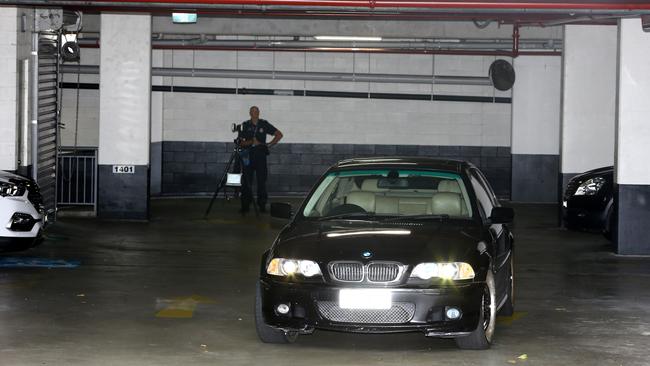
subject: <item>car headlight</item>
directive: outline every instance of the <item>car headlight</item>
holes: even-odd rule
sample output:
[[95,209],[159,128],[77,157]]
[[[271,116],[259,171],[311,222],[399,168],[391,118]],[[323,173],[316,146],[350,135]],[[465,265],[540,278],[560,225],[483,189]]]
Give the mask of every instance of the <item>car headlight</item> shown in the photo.
[[267,274],[278,276],[291,276],[299,274],[305,277],[312,277],[321,274],[320,268],[317,263],[310,260],[287,259],[283,258],[274,258],[269,263],[267,267]]
[[24,193],[24,187],[15,184],[10,182],[0,182],[0,196],[22,196]]
[[594,195],[603,187],[606,182],[605,178],[599,177],[596,177],[589,179],[582,183],[578,188],[574,194],[575,196],[586,195]]
[[475,275],[474,271],[470,264],[462,262],[449,262],[445,263],[421,263],[416,266],[411,273],[411,277],[416,277],[423,280],[427,280],[435,277],[448,280],[460,280],[473,279]]

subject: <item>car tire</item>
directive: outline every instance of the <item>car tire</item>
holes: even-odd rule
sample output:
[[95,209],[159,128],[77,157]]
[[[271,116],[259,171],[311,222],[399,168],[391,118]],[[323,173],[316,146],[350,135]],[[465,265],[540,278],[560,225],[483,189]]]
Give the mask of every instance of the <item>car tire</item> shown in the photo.
[[499,316],[512,316],[514,313],[514,259],[512,255],[510,256],[509,263],[508,275],[507,277],[509,280],[507,292],[507,296],[508,296],[506,300],[502,306],[499,311]]
[[255,310],[255,322],[257,335],[262,342],[273,344],[283,344],[294,343],[298,336],[298,332],[294,332],[286,333],[270,326],[265,323],[262,308],[261,287],[258,281],[256,285]]
[[488,271],[486,278],[486,282],[483,295],[481,299],[481,309],[477,328],[469,336],[459,337],[455,339],[457,346],[462,349],[475,350],[484,350],[490,348],[495,329],[496,323],[495,284],[492,272]]

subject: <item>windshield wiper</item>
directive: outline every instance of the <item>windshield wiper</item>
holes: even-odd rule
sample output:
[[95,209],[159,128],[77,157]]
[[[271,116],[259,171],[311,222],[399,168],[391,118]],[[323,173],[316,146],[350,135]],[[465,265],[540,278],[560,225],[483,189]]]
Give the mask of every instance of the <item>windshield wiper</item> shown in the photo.
[[433,215],[431,214],[423,214],[419,215],[403,215],[390,217],[380,221],[385,222],[398,221],[415,220],[446,220],[450,218],[450,215],[446,214]]
[[318,218],[318,221],[323,221],[337,219],[346,219],[351,218],[351,219],[364,217],[365,218],[372,218],[376,216],[374,214],[366,213],[356,212],[354,213],[349,213],[339,214],[335,215],[325,216]]

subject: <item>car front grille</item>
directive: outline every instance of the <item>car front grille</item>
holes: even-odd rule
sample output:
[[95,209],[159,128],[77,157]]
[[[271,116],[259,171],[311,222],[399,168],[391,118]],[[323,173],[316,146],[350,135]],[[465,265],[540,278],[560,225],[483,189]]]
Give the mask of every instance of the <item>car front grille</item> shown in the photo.
[[374,282],[391,282],[396,280],[399,274],[400,270],[400,266],[395,263],[381,263],[372,263],[367,266],[367,277],[369,281]]
[[330,274],[334,280],[348,282],[363,282],[364,280],[375,283],[380,282],[384,283],[397,281],[401,273],[402,265],[395,262],[371,262],[365,265],[360,262],[348,261],[341,261],[330,263]]
[[357,282],[361,282],[363,279],[364,271],[364,267],[362,263],[358,262],[336,262],[331,265],[331,274],[335,279],[340,281]]
[[337,302],[331,301],[318,301],[317,305],[319,312],[323,318],[333,322],[346,323],[371,324],[400,324],[407,323],[413,318],[415,311],[415,304],[406,302],[395,302],[390,309],[344,309],[339,307]]

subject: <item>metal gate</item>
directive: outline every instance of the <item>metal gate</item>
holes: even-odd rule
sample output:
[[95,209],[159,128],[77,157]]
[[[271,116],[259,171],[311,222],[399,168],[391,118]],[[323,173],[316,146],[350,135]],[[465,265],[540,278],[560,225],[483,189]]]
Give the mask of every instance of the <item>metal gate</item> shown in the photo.
[[43,199],[44,208],[50,220],[54,220],[56,216],[57,168],[57,159],[59,147],[59,122],[60,100],[59,89],[60,33],[41,32],[34,36],[33,45],[38,51],[37,55],[33,55],[32,64],[37,66],[32,70],[32,87],[34,91],[32,102],[32,109],[37,111],[33,117],[37,120],[32,122],[32,136],[38,136],[32,140],[32,151],[37,151],[33,166],[33,176],[40,188]]

